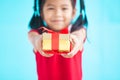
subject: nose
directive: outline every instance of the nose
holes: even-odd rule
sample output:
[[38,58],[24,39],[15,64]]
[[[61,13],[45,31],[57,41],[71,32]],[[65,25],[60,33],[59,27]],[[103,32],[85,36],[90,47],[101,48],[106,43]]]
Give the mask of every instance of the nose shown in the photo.
[[62,11],[59,9],[58,8],[55,12],[55,15],[58,16],[62,16]]

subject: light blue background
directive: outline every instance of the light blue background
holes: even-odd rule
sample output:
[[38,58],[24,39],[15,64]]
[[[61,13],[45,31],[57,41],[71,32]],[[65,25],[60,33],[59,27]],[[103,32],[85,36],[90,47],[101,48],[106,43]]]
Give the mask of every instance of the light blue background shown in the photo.
[[[88,40],[86,40],[83,56],[83,80],[120,80],[119,74],[120,72],[120,57],[119,59],[120,53],[120,14],[120,10],[119,5],[120,1],[118,0],[86,0],[86,10],[89,23],[88,32]],[[32,51],[32,46],[28,40],[27,35],[28,30],[29,32],[28,23],[33,13],[33,0],[0,0],[0,80],[37,80],[37,75],[36,68],[35,57]]]

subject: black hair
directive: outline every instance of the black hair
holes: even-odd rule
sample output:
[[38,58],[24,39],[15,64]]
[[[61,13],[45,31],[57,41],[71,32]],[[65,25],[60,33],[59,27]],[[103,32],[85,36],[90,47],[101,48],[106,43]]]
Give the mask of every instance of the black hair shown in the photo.
[[[34,0],[34,13],[30,21],[29,25],[31,29],[37,29],[41,27],[41,26],[45,26],[43,22],[43,20],[40,14],[42,10],[46,0]],[[87,16],[86,18],[85,9],[84,0],[80,0],[80,14],[78,18],[74,24],[72,25],[71,32],[72,32],[81,28],[85,25],[86,27],[88,25]],[[77,0],[71,0],[72,6],[74,9],[75,7],[75,1]]]
[[84,0],[80,0],[80,14],[77,20],[76,21],[72,26],[71,31],[72,32],[79,29],[83,27],[86,27],[87,29],[88,23],[88,22],[86,14],[85,7]]
[[[40,0],[39,5],[40,3],[39,8],[40,6],[40,11],[42,11],[44,5],[46,1],[47,0]],[[75,4],[74,0],[71,0],[72,7],[75,8]]]

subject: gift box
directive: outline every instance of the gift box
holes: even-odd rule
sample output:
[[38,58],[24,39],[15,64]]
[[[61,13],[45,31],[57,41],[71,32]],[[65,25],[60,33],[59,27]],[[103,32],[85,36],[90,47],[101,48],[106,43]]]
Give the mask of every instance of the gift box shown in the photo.
[[42,47],[43,51],[50,53],[54,54],[52,53],[54,52],[62,53],[66,53],[70,52],[70,43],[69,34],[53,33],[44,33],[42,34],[43,38],[42,43]]

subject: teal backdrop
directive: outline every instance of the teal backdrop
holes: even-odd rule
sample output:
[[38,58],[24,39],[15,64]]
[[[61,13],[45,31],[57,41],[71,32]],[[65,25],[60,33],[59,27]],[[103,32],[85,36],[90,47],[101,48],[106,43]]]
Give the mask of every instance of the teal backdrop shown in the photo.
[[[120,80],[120,29],[120,10],[119,6],[120,0],[85,0],[86,10],[89,23],[89,25],[87,31],[87,39],[84,46],[84,51],[82,56],[83,72],[83,80]],[[32,16],[33,12],[33,1],[35,0],[0,0],[0,80],[37,80],[36,63],[34,54],[32,50],[33,48],[31,44],[28,40],[27,34],[28,36],[29,27],[28,29],[28,24]],[[76,19],[79,13],[78,12],[76,16],[75,20]]]

